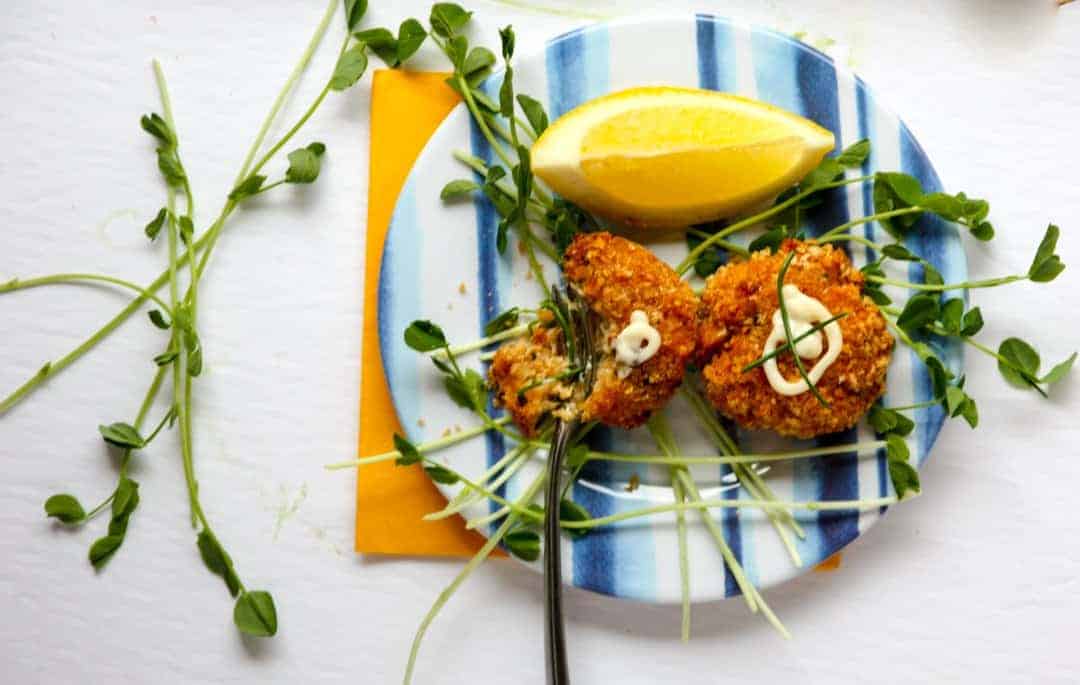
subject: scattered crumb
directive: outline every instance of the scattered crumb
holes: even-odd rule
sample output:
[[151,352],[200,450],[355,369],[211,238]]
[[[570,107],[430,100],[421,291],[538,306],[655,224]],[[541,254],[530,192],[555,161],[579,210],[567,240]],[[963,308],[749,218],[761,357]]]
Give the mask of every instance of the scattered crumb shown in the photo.
[[417,421],[417,425],[422,428],[426,426],[426,422],[423,418],[419,418]]
[[523,242],[518,242],[517,245],[517,249],[519,253],[522,257],[526,255],[525,243]]
[[630,477],[626,486],[625,487],[625,492],[634,492],[639,488],[640,484],[640,479],[637,473],[633,473]]
[[451,435],[451,429],[449,428],[445,428],[441,434],[441,437],[447,437]]
[[533,274],[531,270],[527,270],[525,274],[525,280],[529,281],[533,280]]
[[462,295],[466,295],[467,291],[466,284],[463,282],[461,282],[458,287],[458,292]]
[[461,426],[456,424],[454,426],[454,433],[459,433],[463,430]]

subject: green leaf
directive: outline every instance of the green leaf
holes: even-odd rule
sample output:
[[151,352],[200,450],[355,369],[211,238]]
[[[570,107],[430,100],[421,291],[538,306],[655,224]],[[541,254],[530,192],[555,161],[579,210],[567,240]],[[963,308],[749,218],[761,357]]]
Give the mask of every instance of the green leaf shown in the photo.
[[204,528],[198,535],[197,544],[203,562],[210,571],[223,579],[231,596],[236,597],[240,591],[241,583],[236,573],[231,559],[212,532]]
[[963,204],[957,197],[943,193],[938,192],[925,195],[917,204],[926,209],[949,221],[956,221],[960,219],[963,213]]
[[429,352],[447,346],[446,338],[441,328],[432,322],[425,320],[418,320],[411,323],[404,333],[404,341],[411,349],[421,352]]
[[890,434],[886,436],[886,447],[887,457],[889,461],[907,461],[910,456],[910,452],[906,442],[903,437],[895,434]]
[[914,423],[900,412],[877,405],[870,410],[868,421],[878,434],[892,434],[898,436],[905,436],[910,434],[914,428]]
[[399,434],[395,433],[393,439],[394,447],[401,455],[396,459],[395,464],[399,466],[408,466],[422,461],[422,456],[416,447],[404,437]]
[[500,41],[501,45],[501,52],[504,60],[509,62],[513,55],[515,46],[515,35],[512,26],[509,25],[499,30]]
[[322,142],[314,142],[305,147],[297,149],[288,154],[289,167],[286,172],[285,179],[287,183],[306,184],[313,183],[319,176],[321,164],[321,158],[325,152],[326,148]]
[[344,5],[347,28],[350,32],[358,26],[367,9],[368,4],[368,0],[345,0]]
[[987,221],[982,221],[971,227],[970,232],[977,240],[984,241],[989,241],[994,237],[995,233],[993,225]]
[[1038,248],[1034,259],[1028,273],[1029,278],[1035,282],[1049,282],[1055,279],[1065,268],[1058,255],[1054,253],[1060,232],[1059,228],[1055,225],[1051,224],[1048,228]]
[[451,375],[444,378],[444,386],[448,394],[455,403],[466,409],[477,411],[483,411],[486,404],[487,393],[484,378],[479,373],[472,369],[467,369],[461,376]]
[[461,179],[451,181],[444,186],[440,194],[441,201],[450,201],[465,198],[481,188],[479,184],[469,180]]
[[954,335],[960,334],[964,313],[964,302],[962,298],[951,298],[944,303],[941,308],[940,320],[945,330]]
[[1041,362],[1038,352],[1029,344],[1019,338],[1011,337],[1003,341],[999,347],[998,355],[1006,361],[998,360],[998,368],[1003,377],[1012,385],[1023,388],[1035,385],[1038,381],[1038,374]]
[[836,157],[836,161],[845,168],[861,168],[869,156],[871,151],[871,142],[867,139],[862,139],[846,148]]
[[389,67],[396,67],[400,62],[398,41],[390,30],[385,28],[371,28],[354,34],[355,38],[364,44],[373,52]]
[[844,173],[844,168],[838,160],[834,158],[825,158],[800,181],[800,188],[805,190],[820,186],[840,179]]
[[100,425],[98,428],[100,433],[107,443],[124,448],[138,449],[144,446],[145,442],[136,429],[132,426],[126,423],[119,422],[108,425]]
[[164,317],[160,310],[155,309],[148,312],[148,317],[155,327],[166,331],[171,325]]
[[520,316],[520,311],[518,307],[513,307],[504,311],[494,318],[489,321],[484,327],[483,332],[485,337],[490,337],[514,327],[518,323]]
[[190,216],[181,216],[178,221],[179,235],[182,242],[186,245],[190,245],[194,231],[194,225]]
[[945,408],[950,417],[957,417],[961,412],[965,403],[968,398],[966,394],[961,388],[951,385],[946,388],[945,399]]
[[187,372],[189,376],[196,377],[200,375],[203,369],[203,352],[200,339],[195,331],[189,327],[184,332],[186,352]]
[[57,494],[48,498],[44,505],[44,510],[48,517],[56,518],[63,523],[68,524],[80,523],[86,519],[86,513],[84,509],[77,499],[73,496],[68,494]]
[[589,446],[583,443],[580,443],[569,448],[566,455],[566,466],[571,469],[576,469],[584,465],[589,460]]
[[530,125],[538,137],[545,131],[548,126],[548,117],[542,105],[536,100],[524,94],[518,94],[516,99]]
[[977,407],[975,401],[969,396],[961,407],[960,414],[968,424],[970,428],[976,428],[978,424],[979,419]]
[[427,32],[419,21],[413,18],[409,18],[402,22],[399,28],[397,42],[397,51],[396,58],[398,63],[404,63],[418,51],[427,37]]
[[775,255],[783,241],[787,236],[786,226],[778,226],[770,229],[756,238],[749,244],[748,249],[751,253],[766,249]]
[[272,597],[267,591],[244,591],[237,599],[234,609],[233,617],[235,625],[243,633],[258,637],[267,637],[275,635],[278,627],[276,610]]
[[95,569],[99,570],[119,548],[123,541],[123,537],[116,535],[107,535],[95,541],[90,548],[88,555],[89,560]]
[[141,116],[140,122],[141,128],[162,143],[165,148],[173,148],[176,144],[176,136],[162,117],[155,113]]
[[515,556],[529,562],[537,560],[540,555],[540,536],[534,531],[526,529],[518,529],[510,532],[505,536],[504,541],[508,550]]
[[891,299],[880,287],[867,285],[864,289],[864,293],[876,304],[879,306],[886,306],[892,303]]
[[914,429],[915,425],[913,421],[902,413],[896,412],[896,423],[891,432],[895,435],[902,436],[909,436]]
[[337,91],[343,91],[354,85],[364,74],[368,62],[364,44],[360,43],[355,45],[342,54],[338,61],[333,74],[329,83],[331,89]]
[[[562,521],[575,522],[587,522],[592,518],[590,513],[581,505],[571,500],[563,498],[560,504],[560,518]],[[575,539],[583,537],[589,533],[589,528],[568,528],[567,531],[570,536]]]
[[898,461],[888,460],[888,466],[889,474],[897,497],[901,500],[918,495],[921,491],[921,487],[917,470],[912,465],[905,461]]
[[456,474],[442,466],[436,465],[428,465],[423,468],[428,476],[437,483],[448,485],[452,485],[459,482],[459,478]]
[[920,261],[921,258],[913,253],[900,243],[893,243],[883,247],[882,254],[890,259],[906,261]]
[[979,308],[975,307],[964,314],[960,331],[961,335],[969,337],[976,335],[982,329],[984,322]]
[[1049,373],[1039,379],[1039,383],[1050,385],[1054,384],[1062,380],[1071,370],[1077,357],[1077,353],[1075,351],[1071,356],[1064,361],[1054,366]]
[[944,281],[942,276],[938,270],[932,264],[925,260],[920,260],[923,272],[923,283],[930,285],[943,285]]
[[[464,36],[456,35],[446,41],[445,48],[446,54],[457,72],[463,73],[464,62],[467,56],[468,50],[468,41]],[[457,79],[452,77],[451,80],[455,85],[455,89],[460,91],[458,93],[464,96],[457,87]]]
[[157,151],[157,160],[159,169],[168,184],[175,187],[183,185],[186,178],[186,174],[174,148],[159,148]]
[[505,70],[499,92],[499,113],[503,116],[508,118],[513,117],[514,113],[513,69],[508,65]]
[[161,208],[156,215],[145,227],[144,231],[146,235],[151,241],[155,240],[160,233],[169,214],[168,209],[166,208]]
[[906,332],[913,334],[924,326],[933,322],[939,317],[940,309],[938,297],[934,295],[923,294],[913,296],[909,299],[897,320],[897,325]]
[[482,47],[474,47],[468,54],[463,63],[460,71],[467,77],[471,77],[492,67],[496,60],[495,56],[489,49]]
[[919,205],[924,196],[921,184],[915,177],[908,174],[897,172],[878,172],[875,180],[880,180],[890,188],[896,197],[903,201],[908,206]]
[[164,366],[173,362],[178,357],[178,353],[175,351],[168,351],[159,355],[158,355],[153,358],[154,363],[158,366]]
[[435,3],[432,8],[429,20],[434,32],[444,38],[450,37],[467,24],[472,14],[455,3]]
[[239,184],[229,193],[228,198],[234,202],[238,202],[246,198],[254,195],[258,193],[267,179],[265,175],[251,175]]
[[113,518],[129,515],[134,510],[138,500],[138,483],[131,479],[126,477],[121,477],[114,492],[111,507],[111,513]]

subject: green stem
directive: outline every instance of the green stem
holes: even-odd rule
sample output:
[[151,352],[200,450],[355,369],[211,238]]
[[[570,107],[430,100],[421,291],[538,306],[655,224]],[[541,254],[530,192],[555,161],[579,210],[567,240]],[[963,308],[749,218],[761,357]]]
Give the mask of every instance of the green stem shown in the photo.
[[813,335],[827,326],[847,316],[849,314],[845,312],[828,318],[824,321],[818,322],[805,332],[796,337],[794,340],[782,344],[769,353],[749,364],[742,369],[742,373],[745,373],[764,364],[769,360],[791,349],[791,346]]
[[867,274],[866,280],[876,283],[895,286],[915,290],[931,292],[941,292],[953,290],[962,290],[994,287],[1028,279],[1028,275],[1015,275],[983,280],[949,284],[934,284],[918,283],[896,280]]
[[[486,178],[488,166],[484,161],[477,157],[464,153],[459,150],[455,150],[452,154],[454,158],[467,166],[481,176]],[[517,190],[511,183],[504,178],[496,182],[495,186],[509,198],[516,201],[517,195]],[[530,205],[542,215],[547,212],[548,207],[535,198],[529,198]]]
[[119,286],[135,292],[144,298],[151,300],[166,312],[172,319],[173,311],[166,303],[151,291],[127,280],[104,275],[83,273],[62,273],[47,276],[28,279],[16,279],[0,285],[0,294],[42,286],[56,284],[86,282],[101,282]]
[[[676,523],[680,577],[680,589],[682,609],[681,638],[683,642],[688,642],[690,638],[691,622],[691,613],[688,538],[685,511],[676,511]],[[686,494],[679,480],[673,473],[672,488],[677,502],[683,505],[686,501]]]
[[916,206],[888,211],[858,218],[839,225],[831,229],[816,239],[817,242],[827,242],[831,239],[844,233],[851,228],[863,224],[875,221],[899,216],[925,212],[924,208]]
[[309,64],[314,54],[321,43],[331,22],[336,15],[339,4],[339,0],[330,0],[322,18],[299,60],[276,97],[255,138],[244,160],[233,186],[237,186],[248,177],[248,171],[271,126],[284,104],[285,100]]
[[[416,445],[417,450],[421,452],[437,451],[481,435],[509,422],[509,417],[505,416],[487,422],[483,425],[475,427],[438,439]],[[335,470],[353,468],[359,466],[397,459],[402,454],[395,450],[380,454],[347,461],[329,464],[323,467],[328,470]]]
[[880,252],[884,246],[861,236],[854,234],[844,234],[842,235],[822,236],[814,239],[815,242],[823,244],[832,242],[851,241],[861,244],[869,248]]
[[[750,252],[747,248],[732,242],[725,240],[717,240],[715,245],[735,254],[745,257],[749,256]],[[689,228],[686,233],[704,240],[710,238],[713,234],[694,228]]]
[[[458,356],[479,350],[492,344],[519,337],[526,334],[530,330],[531,323],[528,323],[519,325],[496,334],[473,342],[457,346],[451,347],[450,352],[453,356]],[[438,357],[442,359],[447,359],[445,351],[440,349],[432,353],[432,357]]]
[[[421,643],[428,628],[441,609],[465,580],[490,554],[504,537],[517,522],[518,518],[517,513],[512,513],[488,539],[454,579],[440,594],[421,622],[412,644],[404,677],[404,685],[410,685]],[[536,495],[544,484],[545,477],[542,472],[526,490],[522,497],[517,500],[518,504],[527,505]]]
[[821,191],[867,181],[872,180],[874,176],[864,176],[855,178],[841,180],[821,185],[802,192],[768,209],[739,221],[714,234],[690,251],[686,258],[677,266],[676,271],[681,275],[686,273],[693,265],[705,250],[732,234],[755,225],[766,219],[781,213],[789,207],[807,197]]
[[[794,252],[790,252],[784,262],[778,274],[776,287],[780,312],[786,341],[792,341],[794,337],[791,328],[789,313],[787,309],[783,292],[784,278],[795,254]],[[820,393],[815,384],[809,377],[800,355],[792,351],[791,356],[804,382],[815,397],[824,408],[828,408],[829,404]]]
[[941,399],[939,398],[907,405],[883,407],[883,409],[894,411],[906,411],[932,407],[941,403]]

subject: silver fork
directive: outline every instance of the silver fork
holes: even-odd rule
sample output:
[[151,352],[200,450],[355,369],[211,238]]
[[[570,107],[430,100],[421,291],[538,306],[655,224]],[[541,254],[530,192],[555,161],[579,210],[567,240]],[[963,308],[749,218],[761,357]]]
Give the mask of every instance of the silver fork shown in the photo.
[[[561,478],[565,456],[573,437],[580,427],[580,421],[557,419],[548,458],[548,467],[545,502],[544,557],[545,592],[545,635],[546,679],[547,685],[569,685],[562,600],[560,511],[562,486]],[[583,369],[579,380],[587,395],[591,390],[595,375],[593,321],[587,307],[576,290],[571,286],[565,296],[557,286],[553,291],[554,303],[564,314],[570,325],[574,346],[571,363]]]

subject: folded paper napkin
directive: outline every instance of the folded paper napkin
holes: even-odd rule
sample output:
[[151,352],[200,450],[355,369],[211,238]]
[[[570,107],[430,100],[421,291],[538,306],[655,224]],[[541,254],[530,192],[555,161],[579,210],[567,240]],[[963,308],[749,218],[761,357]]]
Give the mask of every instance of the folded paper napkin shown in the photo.
[[[382,251],[395,202],[412,165],[431,135],[460,99],[443,81],[450,74],[383,70],[375,71],[371,97],[369,186],[364,287],[365,316],[362,343],[359,455],[367,456],[393,450],[393,433],[402,431],[391,400],[382,365],[377,322],[377,291]],[[431,522],[422,520],[423,515],[443,508],[445,500],[419,465],[400,467],[389,461],[363,466],[358,472],[355,547],[357,552],[389,555],[472,556],[484,542],[478,533],[466,530],[460,516]]]
[[[382,250],[396,199],[417,156],[440,123],[460,100],[444,81],[448,74],[379,69],[374,75],[371,100],[369,190],[364,292],[365,312],[363,336],[359,455],[366,456],[393,450],[392,435],[401,430],[385,380],[378,337],[377,312],[377,291]],[[466,530],[461,517],[426,522],[421,517],[444,506],[445,500],[419,465],[399,467],[390,461],[363,466],[358,473],[355,547],[357,552],[389,555],[472,556],[484,541],[478,533]],[[840,566],[840,553],[819,565],[817,570],[832,570]]]

